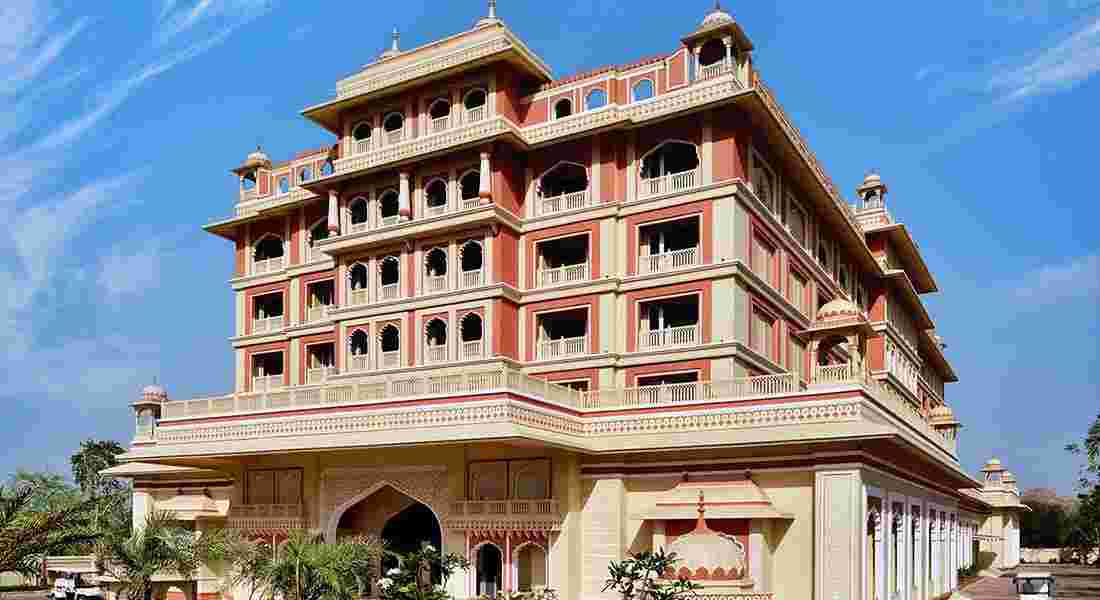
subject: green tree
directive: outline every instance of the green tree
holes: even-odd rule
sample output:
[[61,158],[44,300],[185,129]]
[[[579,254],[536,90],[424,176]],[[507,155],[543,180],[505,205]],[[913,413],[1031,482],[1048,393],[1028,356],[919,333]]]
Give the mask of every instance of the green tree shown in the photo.
[[675,564],[680,561],[674,552],[666,554],[662,547],[655,552],[643,552],[621,562],[611,562],[609,566],[609,577],[606,581],[603,591],[612,590],[619,594],[622,600],[677,600],[689,594],[702,587],[683,577],[670,581],[663,579],[664,574],[674,570]]
[[10,478],[9,487],[13,489],[26,487],[32,489],[32,495],[23,510],[42,512],[52,510],[59,510],[67,506],[77,503],[81,500],[80,491],[61,475],[55,473],[30,471],[19,469]]
[[153,576],[163,573],[173,573],[188,581],[193,579],[199,566],[212,554],[212,546],[218,536],[201,536],[177,525],[172,514],[163,512],[150,515],[143,526],[131,531],[127,528],[118,527],[103,531],[96,545],[96,553],[105,573],[116,580],[119,593],[131,600],[151,600],[154,590]]
[[36,576],[40,571],[41,560],[44,556],[63,553],[74,546],[88,543],[96,538],[96,531],[91,526],[87,516],[92,505],[91,501],[80,501],[59,503],[55,506],[46,501],[44,506],[34,506],[36,501],[52,497],[39,486],[45,484],[23,483],[12,487],[0,486],[0,572],[16,572],[26,576]]
[[[444,555],[428,542],[423,542],[419,550],[403,554],[386,552],[397,560],[397,566],[388,570],[377,582],[382,600],[445,600],[450,597],[445,590],[450,577],[458,570],[465,570],[469,568],[469,561],[463,556],[455,554]],[[433,573],[438,575],[441,582],[439,586],[433,585]]]
[[[1100,553],[1100,415],[1098,415],[1086,433],[1085,439],[1080,443],[1069,444],[1066,448],[1071,453],[1085,458],[1086,463],[1082,470],[1078,485],[1081,490],[1078,505],[1073,517],[1073,527],[1068,537],[1067,544],[1076,550],[1083,562],[1095,552]],[[1100,556],[1095,562],[1100,563]]]
[[1072,443],[1066,446],[1066,450],[1075,455],[1082,456],[1086,459],[1086,464],[1082,471],[1079,486],[1086,489],[1094,485],[1100,485],[1100,415],[1099,413],[1087,432],[1084,440],[1080,443]]
[[89,439],[81,442],[79,450],[70,457],[70,461],[74,480],[86,496],[97,498],[116,494],[126,490],[126,485],[117,479],[102,475],[102,471],[118,464],[118,456],[124,453],[125,449],[117,442],[110,440],[101,440]]

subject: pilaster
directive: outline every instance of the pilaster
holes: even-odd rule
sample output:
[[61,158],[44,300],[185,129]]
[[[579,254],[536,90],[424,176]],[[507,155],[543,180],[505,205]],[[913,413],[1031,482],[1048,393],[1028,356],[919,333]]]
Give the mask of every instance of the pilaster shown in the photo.
[[861,596],[861,552],[860,535],[864,531],[861,478],[858,470],[816,471],[814,485],[815,517],[814,582],[814,598],[829,600],[854,600]]

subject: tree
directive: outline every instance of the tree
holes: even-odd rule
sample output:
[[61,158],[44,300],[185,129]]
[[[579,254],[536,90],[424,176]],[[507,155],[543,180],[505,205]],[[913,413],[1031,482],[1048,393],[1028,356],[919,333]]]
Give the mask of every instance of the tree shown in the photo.
[[143,526],[131,531],[127,528],[116,528],[103,532],[96,546],[96,553],[106,574],[117,581],[118,592],[131,600],[152,600],[154,589],[153,576],[166,572],[178,574],[184,581],[193,579],[198,568],[211,555],[216,536],[197,535],[175,524],[172,514],[162,512],[150,515]]
[[665,574],[673,571],[675,565],[679,560],[674,552],[666,554],[662,547],[655,552],[643,552],[621,562],[611,562],[609,566],[609,575],[603,590],[613,590],[619,594],[623,600],[677,600],[687,594],[693,594],[700,586],[683,577],[670,581],[662,579]]
[[92,507],[90,501],[65,502],[52,507],[47,500],[45,506],[34,506],[36,499],[51,498],[40,486],[46,484],[24,483],[13,487],[0,486],[0,572],[16,572],[26,576],[36,576],[40,571],[41,558],[48,555],[61,553],[74,546],[87,543],[95,539],[96,531],[91,527],[87,516]]
[[70,457],[71,466],[74,479],[81,490],[86,496],[96,498],[112,495],[126,490],[125,484],[116,479],[102,475],[102,470],[118,465],[118,456],[126,451],[119,443],[112,440],[99,440],[89,439],[81,442],[79,450]]
[[[1086,561],[1095,552],[1100,553],[1100,415],[1099,414],[1088,430],[1082,443],[1069,444],[1066,448],[1072,454],[1086,457],[1086,466],[1082,469],[1078,487],[1082,490],[1078,496],[1079,502],[1073,518],[1073,527],[1068,537],[1067,543],[1076,550],[1082,561]],[[1100,564],[1100,555],[1095,561]]]
[[55,473],[30,471],[19,469],[11,476],[9,485],[13,489],[28,487],[32,489],[32,495],[23,510],[42,512],[52,510],[59,510],[80,501],[80,491],[61,475]]
[[1083,442],[1067,444],[1066,450],[1075,455],[1084,456],[1086,460],[1086,465],[1082,471],[1079,486],[1085,488],[1100,484],[1100,415],[1098,415],[1090,427]]
[[1021,502],[1031,508],[1031,511],[1025,511],[1020,514],[1021,546],[1031,548],[1059,548],[1065,545],[1068,536],[1073,527],[1074,499],[1058,496],[1054,490],[1044,488],[1028,489],[1021,497]]
[[[446,591],[446,584],[455,571],[469,569],[469,561],[463,556],[455,554],[444,555],[428,542],[423,542],[419,550],[403,554],[386,552],[397,560],[397,566],[388,570],[377,582],[382,600],[447,600],[449,596]],[[433,573],[438,575],[441,582],[439,586],[433,585]]]

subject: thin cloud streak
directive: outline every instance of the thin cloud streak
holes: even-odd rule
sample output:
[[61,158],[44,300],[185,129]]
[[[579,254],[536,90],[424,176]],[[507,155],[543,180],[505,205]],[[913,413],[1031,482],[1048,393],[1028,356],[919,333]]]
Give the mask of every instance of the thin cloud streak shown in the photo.
[[1013,294],[1016,298],[1029,301],[1037,305],[1045,305],[1083,298],[1093,298],[1100,295],[1100,254],[1092,254],[1076,258],[1060,264],[1044,265],[1030,273],[1021,284],[1016,287]]
[[989,91],[998,95],[997,102],[1014,102],[1067,89],[1089,78],[1100,70],[1100,17],[1096,17],[1061,42],[1040,52],[1034,59],[1021,65],[1013,66],[993,74],[988,83]]

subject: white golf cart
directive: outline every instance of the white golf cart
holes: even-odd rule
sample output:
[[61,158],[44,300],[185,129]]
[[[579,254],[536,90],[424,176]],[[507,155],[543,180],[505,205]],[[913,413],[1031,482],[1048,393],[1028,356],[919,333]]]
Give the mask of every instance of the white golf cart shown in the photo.
[[50,595],[52,600],[103,600],[103,594],[96,581],[96,576],[92,574],[74,572],[63,574],[54,581],[53,591]]
[[1013,578],[1018,596],[1019,600],[1046,600],[1055,598],[1055,579],[1050,572],[1028,572],[1024,571],[1017,574]]

